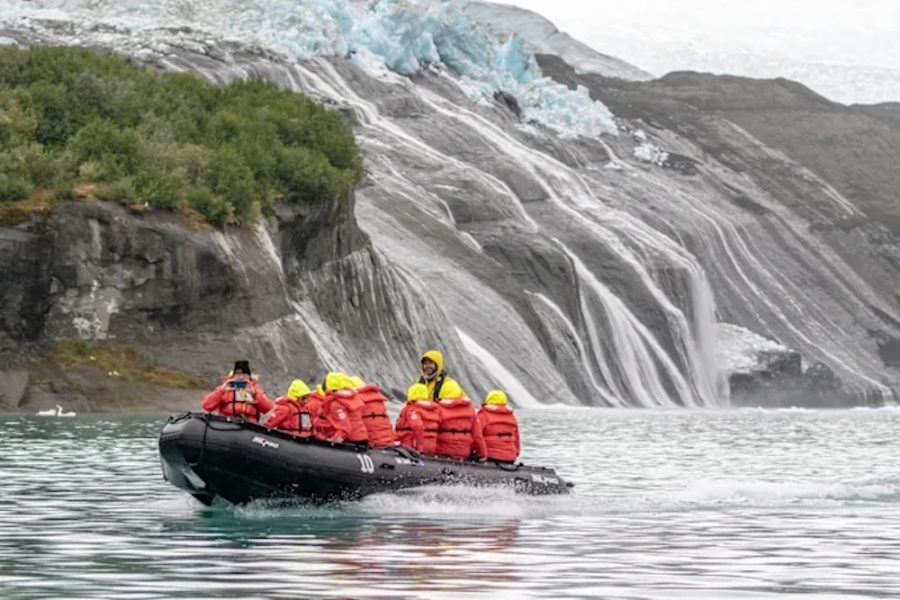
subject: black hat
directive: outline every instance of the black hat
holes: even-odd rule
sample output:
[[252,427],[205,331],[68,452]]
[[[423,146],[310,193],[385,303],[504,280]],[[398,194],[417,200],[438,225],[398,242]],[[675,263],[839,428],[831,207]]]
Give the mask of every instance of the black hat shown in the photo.
[[247,375],[251,375],[249,361],[245,360],[239,360],[234,363],[233,373],[235,374],[242,373]]

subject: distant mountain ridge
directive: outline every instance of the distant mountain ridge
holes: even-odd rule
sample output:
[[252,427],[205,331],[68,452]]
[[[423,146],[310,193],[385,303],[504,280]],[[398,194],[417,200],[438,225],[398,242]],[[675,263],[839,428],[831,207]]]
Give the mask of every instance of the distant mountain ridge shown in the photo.
[[664,72],[671,68],[662,66],[672,64],[691,65],[691,69],[720,75],[735,74],[751,78],[770,78],[775,74],[785,78],[801,82],[816,92],[844,105],[884,103],[900,99],[900,68],[874,65],[816,62],[742,54],[699,52],[686,54],[675,59],[669,54],[668,59],[653,67]]

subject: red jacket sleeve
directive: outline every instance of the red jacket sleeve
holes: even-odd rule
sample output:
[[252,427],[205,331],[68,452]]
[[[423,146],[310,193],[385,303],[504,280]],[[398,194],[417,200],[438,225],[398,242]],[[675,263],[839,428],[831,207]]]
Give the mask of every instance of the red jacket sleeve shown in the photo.
[[273,403],[265,394],[259,386],[255,384],[254,389],[253,397],[259,411],[260,416],[270,411],[273,407]]
[[480,421],[475,415],[472,420],[472,432],[475,450],[475,451],[479,458],[487,458],[487,449]]
[[273,429],[281,426],[289,415],[290,414],[285,406],[277,406],[273,414],[269,416],[265,423],[265,426]]
[[476,418],[481,429],[483,436],[484,432],[484,429],[486,425],[487,417],[483,409],[476,412]]
[[203,411],[212,413],[217,410],[221,404],[222,396],[224,390],[222,386],[218,386],[203,399],[202,405]]

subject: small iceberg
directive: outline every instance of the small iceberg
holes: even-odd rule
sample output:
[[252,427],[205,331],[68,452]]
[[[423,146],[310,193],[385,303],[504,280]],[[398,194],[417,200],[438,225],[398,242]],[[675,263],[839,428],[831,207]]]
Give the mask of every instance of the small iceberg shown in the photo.
[[77,414],[73,411],[64,411],[62,407],[57,404],[55,409],[49,409],[36,412],[36,416],[51,417],[73,417]]

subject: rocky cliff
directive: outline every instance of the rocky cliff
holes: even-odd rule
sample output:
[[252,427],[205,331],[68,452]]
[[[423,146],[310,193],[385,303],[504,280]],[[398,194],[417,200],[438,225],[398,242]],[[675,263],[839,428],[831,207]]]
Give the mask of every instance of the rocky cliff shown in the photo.
[[[403,342],[412,337],[401,315],[413,298],[392,298],[387,290],[396,287],[390,267],[379,268],[380,259],[353,219],[354,196],[339,197],[332,203],[280,207],[278,215],[252,232],[234,227],[221,232],[164,211],[136,213],[117,204],[86,200],[70,201],[0,229],[0,272],[2,276],[0,344],[5,365],[4,403],[10,408],[41,408],[59,401],[77,410],[157,410],[183,408],[197,402],[198,385],[215,384],[237,356],[250,356],[270,387],[282,387],[299,369],[317,374],[325,371],[329,341],[304,314],[327,315],[332,307],[348,301],[359,309],[353,314],[338,315],[347,330],[359,333],[362,351],[390,354],[390,350],[368,346],[367,339],[393,339],[392,347],[416,353]],[[88,340],[84,364],[72,365],[56,350],[61,340]],[[128,376],[108,365],[112,356],[128,357],[133,352]],[[140,374],[142,367],[155,372],[152,382]],[[366,294],[360,295],[359,276],[366,276]],[[91,362],[103,353],[106,367]],[[181,392],[173,388],[176,381],[186,381]]]
[[[744,185],[724,187],[728,198],[751,220],[746,241],[759,249],[762,259],[777,255],[782,271],[792,262],[794,275],[780,283],[779,312],[797,310],[794,322],[815,318],[811,311],[820,311],[832,327],[848,330],[858,327],[859,343],[866,345],[876,370],[894,379],[899,360],[897,310],[900,303],[900,175],[894,167],[896,151],[900,148],[900,108],[895,104],[849,107],[827,100],[799,84],[785,80],[761,80],[694,73],[673,73],[653,82],[628,82],[596,75],[580,76],[556,57],[541,56],[543,70],[569,86],[584,85],[617,114],[652,137],[666,157],[659,162],[663,168],[704,179],[703,165],[715,164],[743,175]],[[691,250],[702,258],[710,274],[721,278],[717,286],[718,309],[723,320],[740,324],[784,342],[793,338],[792,347],[802,347],[802,342],[769,318],[763,325],[752,303],[747,302],[734,271],[722,267],[722,246],[692,243]],[[808,391],[817,404],[835,405],[848,401],[829,389],[831,357],[815,352],[806,354],[806,361],[823,361],[810,375],[810,390],[799,380],[802,369],[799,360],[791,369],[762,367],[770,381],[762,386],[766,396],[798,398]],[[757,384],[746,390],[747,374],[738,377],[735,401],[759,401]],[[768,202],[753,201],[747,183]],[[784,387],[783,394],[774,391],[771,380]]]
[[[176,224],[172,215],[130,215],[115,207],[80,203],[64,204],[53,216],[5,230],[10,285],[3,306],[6,346],[18,350],[24,340],[79,336],[134,345],[148,359],[216,380],[237,352],[264,366],[264,381],[282,387],[291,373],[314,379],[328,366],[356,371],[399,391],[411,380],[419,351],[438,344],[473,396],[501,385],[519,405],[555,402],[608,406],[714,406],[737,402],[839,404],[890,401],[900,387],[896,355],[900,329],[898,250],[892,160],[898,146],[892,107],[840,107],[790,82],[674,74],[656,81],[633,82],[580,72],[552,55],[533,59],[516,39],[498,39],[443,3],[336,3],[302,12],[282,3],[234,7],[225,21],[214,11],[194,13],[161,0],[149,13],[116,4],[68,2],[69,15],[42,18],[30,4],[20,8],[31,17],[8,22],[2,35],[23,43],[77,44],[109,48],[168,69],[198,73],[214,81],[259,75],[338,107],[354,121],[369,175],[352,200],[284,215],[257,231],[192,231]],[[164,10],[183,27],[161,27],[153,10]],[[104,24],[106,9],[118,11],[116,25]]]

